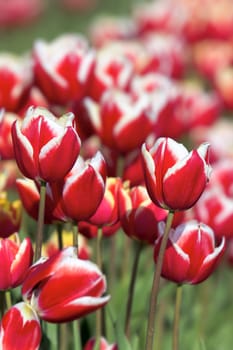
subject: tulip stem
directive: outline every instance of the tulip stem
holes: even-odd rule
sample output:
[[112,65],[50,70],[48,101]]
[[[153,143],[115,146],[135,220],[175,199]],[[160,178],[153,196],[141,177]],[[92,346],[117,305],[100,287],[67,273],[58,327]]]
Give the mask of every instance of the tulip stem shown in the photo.
[[130,281],[128,293],[128,297],[126,309],[125,328],[125,333],[127,337],[128,338],[129,338],[130,332],[130,321],[132,308],[134,292],[135,288],[136,279],[138,268],[140,255],[144,244],[137,242],[134,260],[132,268],[131,280]]
[[3,317],[5,309],[5,293],[4,291],[0,291],[0,314],[1,318]]
[[40,182],[40,195],[39,210],[38,217],[37,228],[36,243],[34,260],[36,261],[41,257],[41,253],[43,241],[43,237],[44,221],[45,204],[46,194],[46,182],[42,180]]
[[73,225],[73,246],[77,248],[77,253],[78,251],[78,229],[77,225]]
[[176,297],[175,310],[173,326],[173,345],[172,349],[174,350],[178,350],[179,348],[179,328],[180,312],[182,297],[182,285],[180,284],[178,284],[176,290]]
[[167,219],[164,233],[162,239],[155,271],[154,273],[154,277],[151,291],[150,302],[148,321],[147,332],[146,343],[145,350],[152,350],[153,348],[154,334],[155,323],[155,319],[157,303],[159,289],[160,279],[161,274],[164,255],[167,244],[169,233],[172,223],[174,215],[174,212],[170,211],[169,211]]
[[[99,350],[100,348],[100,342],[101,334],[103,330],[103,316],[104,318],[103,309],[101,308],[96,311],[96,342],[95,346],[96,350]],[[96,239],[96,262],[100,270],[102,270],[102,249],[101,245],[102,241],[102,228],[98,228],[98,231]]]
[[58,244],[59,250],[62,250],[63,248],[63,243],[62,230],[62,226],[59,222],[57,225],[57,234]]
[[74,345],[73,349],[76,350],[82,350],[82,347],[80,333],[80,324],[78,320],[74,320],[72,323],[73,333],[73,341],[74,339],[73,345]]
[[6,307],[8,311],[12,306],[12,303],[11,294],[10,290],[6,290],[8,291],[5,291],[5,295]]

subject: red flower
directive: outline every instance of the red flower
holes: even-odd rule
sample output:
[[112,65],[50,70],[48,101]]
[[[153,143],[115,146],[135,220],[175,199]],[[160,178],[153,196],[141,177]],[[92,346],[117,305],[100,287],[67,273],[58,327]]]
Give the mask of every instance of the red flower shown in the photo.
[[[215,248],[215,239],[213,230],[208,226],[194,220],[180,225],[175,229],[170,230],[168,242],[164,257],[162,271],[162,276],[172,281],[179,283],[185,283],[194,284],[199,283],[206,279],[214,270],[225,250],[225,238],[222,238],[220,245]],[[155,262],[156,262],[162,239],[162,234],[155,243],[154,256]],[[165,223],[160,223],[160,233],[164,232]]]
[[91,160],[86,162],[80,157],[79,157],[74,166],[65,178],[63,184],[57,184],[59,193],[60,190],[61,202],[61,207],[67,218],[67,220],[79,221],[89,219],[96,211],[104,196],[106,175],[106,165],[103,157],[100,152],[98,152]]
[[[109,345],[105,338],[101,337],[99,347],[98,349],[101,350],[118,350],[118,346],[115,344]],[[84,347],[84,350],[93,350],[95,349],[95,345],[96,341],[95,338],[92,338],[88,340]]]
[[37,0],[10,0],[6,1],[2,0],[0,2],[0,26],[5,27],[15,26],[25,24],[34,20],[40,15],[44,7],[43,1]]
[[16,119],[20,118],[15,114],[7,112],[5,114],[3,110],[2,110],[0,114],[0,152],[1,160],[13,160],[14,158],[14,151],[12,141],[11,133],[11,129],[12,125]]
[[104,196],[95,213],[88,220],[89,223],[100,227],[105,225],[109,225],[110,226],[113,224],[117,223],[119,220],[119,191],[122,184],[121,179],[119,178],[107,177],[106,182],[106,184]]
[[22,243],[19,242],[19,238],[15,234],[15,240],[7,238],[5,239],[0,239],[0,261],[3,261],[0,271],[0,290],[5,290],[19,286],[23,281],[25,277],[29,267],[32,263],[33,253],[31,241],[27,238],[22,241]]
[[[1,54],[0,57],[0,108],[4,108],[8,111],[16,112],[23,102],[24,98],[27,94],[32,83],[32,73],[29,62],[27,59],[7,54]],[[2,13],[1,6],[1,0],[0,3],[0,18]],[[4,0],[4,4],[6,3]]]
[[137,186],[129,190],[123,188],[120,192],[120,202],[121,224],[124,231],[129,237],[133,238],[146,243],[154,244],[154,243],[158,236],[158,222],[166,219],[167,215],[167,211],[155,205],[150,199],[145,187],[141,186]]
[[26,303],[20,302],[9,309],[3,317],[1,321],[0,332],[0,348],[6,350],[35,350],[39,349],[39,347],[42,335],[41,329],[38,317],[33,309]]
[[92,71],[95,57],[94,52],[88,48],[88,44],[84,37],[76,35],[64,35],[59,37],[51,43],[47,43],[41,40],[36,41],[34,48],[34,69],[36,82],[47,98],[52,102],[61,105],[67,104],[69,102],[80,99],[86,94],[87,88]]
[[25,301],[29,302],[40,318],[47,321],[56,323],[70,321],[76,319],[96,310],[97,309],[104,306],[109,300],[110,296],[102,296],[106,289],[106,283],[105,278],[96,265],[89,261],[78,259],[75,247],[69,247],[57,253],[50,258],[44,261],[40,260],[30,268],[22,286],[22,294]]
[[126,90],[129,84],[134,72],[134,68],[132,63],[128,57],[121,55],[110,45],[103,48],[99,50],[96,58],[96,62],[95,66],[91,80],[91,84],[89,86],[88,95],[96,101],[100,101],[101,97],[103,96],[104,92],[112,88],[119,88],[119,90]]
[[[17,189],[24,208],[30,217],[31,216],[34,220],[38,219],[39,204],[40,198],[39,187],[38,183],[28,179],[17,179],[16,182]],[[50,224],[56,221],[66,221],[66,216],[61,207],[60,201],[60,195],[57,190],[57,183],[47,183],[46,188],[45,214],[45,218],[44,220],[46,224]]]
[[56,181],[62,179],[70,170],[78,157],[80,149],[80,140],[78,135],[72,125],[73,114],[67,114],[58,119],[46,109],[38,107],[36,108],[29,108],[25,118],[21,126],[19,125],[19,121],[15,121],[12,127],[12,134],[15,156],[19,168],[23,174],[25,176],[32,179],[40,179],[46,181]]
[[88,98],[83,102],[85,102],[89,117],[92,123],[96,133],[100,138],[103,144],[116,152],[125,154],[135,149],[140,147],[148,135],[152,132],[152,128],[154,124],[155,117],[149,113],[148,106],[149,108],[149,102],[146,94],[144,93],[136,96],[130,93],[126,93],[119,90],[108,89],[104,94],[99,104]]
[[217,237],[220,238],[224,236],[227,238],[233,238],[233,229],[232,225],[233,219],[233,198],[232,194],[233,176],[233,170],[232,159],[217,162],[213,168],[213,175],[211,181],[203,195],[194,207],[194,212],[197,219],[203,222],[212,227]]
[[203,144],[197,149],[189,153],[184,146],[169,138],[159,138],[151,149],[147,151],[145,143],[142,148],[142,156],[145,179],[148,192],[153,202],[159,206],[169,210],[185,210],[193,206],[199,198],[204,190],[210,174],[210,167],[206,161],[209,145],[207,144]]

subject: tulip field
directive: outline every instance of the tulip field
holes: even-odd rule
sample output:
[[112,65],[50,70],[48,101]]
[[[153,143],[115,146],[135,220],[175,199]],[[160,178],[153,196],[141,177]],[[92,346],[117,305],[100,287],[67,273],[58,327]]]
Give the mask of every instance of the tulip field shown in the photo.
[[233,48],[233,0],[143,0],[139,1],[75,0],[0,0],[0,350],[232,350],[233,344]]

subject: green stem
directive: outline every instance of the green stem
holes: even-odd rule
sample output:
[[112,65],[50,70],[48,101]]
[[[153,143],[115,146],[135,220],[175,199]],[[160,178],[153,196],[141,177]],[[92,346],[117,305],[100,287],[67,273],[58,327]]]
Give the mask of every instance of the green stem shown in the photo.
[[77,225],[73,225],[73,246],[77,248],[77,253],[78,251],[78,227]]
[[161,244],[158,256],[152,287],[150,299],[150,303],[148,320],[147,333],[145,350],[152,350],[153,348],[154,334],[156,309],[158,296],[160,279],[161,274],[164,255],[167,244],[169,233],[172,223],[174,215],[174,213],[170,211],[169,211],[166,223],[165,230],[163,235]]
[[0,291],[0,314],[1,318],[3,317],[5,310],[5,293],[4,291]]
[[43,241],[43,237],[44,221],[45,204],[46,194],[46,182],[41,180],[40,185],[40,198],[39,209],[37,227],[36,244],[34,260],[36,261],[41,257],[41,253]]
[[176,297],[175,310],[173,326],[173,345],[172,349],[174,350],[178,350],[179,348],[179,328],[180,312],[182,297],[182,285],[180,284],[178,284],[176,290]]
[[82,350],[82,346],[80,334],[80,324],[78,320],[74,320],[72,323],[73,333],[73,350]]
[[8,290],[6,292],[5,290],[5,295],[6,307],[8,311],[12,306],[11,292],[12,291]]
[[63,244],[62,229],[62,224],[58,223],[57,226],[57,232],[58,246],[59,250],[62,250],[63,248]]
[[58,324],[58,347],[59,345],[58,349],[61,350],[66,350],[67,348],[67,342],[68,336],[67,327],[68,327],[67,323],[60,323],[62,324]]
[[[103,329],[103,319],[104,315],[103,312],[103,308],[99,308],[101,309],[96,310],[96,337],[95,346],[96,350],[99,350],[100,344],[100,340]],[[102,236],[103,236],[102,232],[102,228],[98,228],[98,233],[96,239],[96,262],[100,270],[102,270]]]
[[129,283],[128,297],[126,309],[125,328],[125,333],[127,337],[128,338],[129,338],[130,332],[130,321],[132,308],[134,292],[135,288],[136,279],[138,268],[140,255],[142,250],[143,244],[140,242],[135,242],[137,243],[134,260],[132,270],[130,284]]

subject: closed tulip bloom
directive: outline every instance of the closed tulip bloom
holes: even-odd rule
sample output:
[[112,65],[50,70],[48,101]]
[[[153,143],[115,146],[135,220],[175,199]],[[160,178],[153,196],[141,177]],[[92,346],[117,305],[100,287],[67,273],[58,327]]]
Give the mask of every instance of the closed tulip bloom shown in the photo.
[[225,159],[215,163],[213,167],[213,175],[209,184],[206,190],[203,195],[194,207],[194,211],[196,218],[200,221],[204,222],[208,225],[211,226],[214,231],[216,236],[220,239],[224,236],[228,239],[233,237],[233,229],[232,225],[233,217],[233,194],[232,190],[233,182],[233,167],[231,159]]
[[142,157],[145,181],[148,192],[153,202],[161,207],[171,211],[180,210],[185,210],[191,208],[197,201],[204,190],[209,179],[211,169],[207,160],[209,144],[205,143],[201,145],[198,149],[189,152],[183,145],[178,143],[172,139],[162,137],[157,140],[153,147],[148,151],[145,144],[142,147]]
[[154,244],[154,243],[158,236],[158,222],[166,219],[167,215],[167,211],[155,205],[151,200],[144,186],[137,186],[129,190],[122,188],[120,192],[120,202],[121,224],[124,231],[129,237],[133,238],[145,243]]
[[1,321],[0,332],[0,350],[35,350],[39,349],[39,347],[42,335],[40,324],[38,317],[34,310],[27,303],[21,302],[12,307],[6,312]]
[[109,300],[110,296],[102,296],[106,289],[106,282],[104,276],[96,265],[89,261],[83,260],[77,258],[77,250],[73,247],[68,247],[57,253],[47,260],[41,260],[32,266],[25,279],[22,288],[22,294],[25,301],[29,302],[32,307],[37,313],[41,319],[56,323],[70,321],[81,317],[105,305]]
[[107,176],[104,196],[94,215],[89,218],[88,221],[91,224],[101,227],[105,225],[112,225],[119,221],[119,191],[122,184],[121,179],[112,177],[108,177]]
[[[215,269],[225,250],[225,238],[222,238],[220,243],[216,248],[214,232],[210,227],[206,225],[193,220],[178,226],[174,229],[170,230],[168,242],[164,257],[162,269],[162,276],[177,283],[183,283],[196,284],[205,280]],[[160,231],[161,235],[155,243],[154,257],[156,263],[159,251],[162,239],[162,234],[164,231],[165,222],[160,223]]]
[[80,149],[80,139],[72,124],[74,116],[69,113],[58,119],[51,113],[47,109],[39,107],[34,108],[30,107],[21,125],[17,120],[12,127],[12,133],[13,143],[16,161],[20,170],[24,176],[33,179],[39,179],[45,181],[57,181],[63,178],[70,170],[78,157]]
[[[119,347],[115,344],[111,344],[111,345],[107,342],[105,338],[101,337],[100,339],[100,343],[98,349],[101,350],[117,350],[118,348]],[[94,338],[90,338],[85,345],[84,350],[94,350],[95,348],[96,339]]]
[[[30,62],[28,58],[15,56],[15,55],[5,53],[1,53],[0,56],[0,108],[4,108],[8,111],[15,112],[20,108],[23,102],[29,91],[33,78],[31,66]],[[0,1],[0,26],[1,24],[1,16],[5,10],[2,7],[3,1]],[[4,1],[4,6],[6,3]]]
[[99,152],[89,161],[84,161],[80,156],[74,166],[67,176],[65,178],[62,186],[58,185],[60,187],[61,195],[61,206],[68,220],[78,221],[82,220],[86,220],[92,216],[95,213],[103,198],[105,190],[106,170],[106,163],[101,153]]
[[[40,198],[39,187],[38,183],[29,179],[22,179],[20,178],[16,180],[16,186],[22,203],[24,208],[29,216],[36,220],[38,219],[39,205]],[[66,216],[62,209],[59,201],[60,197],[60,191],[58,194],[57,183],[47,183],[46,190],[45,213],[44,220],[46,224],[51,224],[57,221],[66,221]]]
[[27,238],[20,243],[17,234],[11,239],[8,238],[4,239],[0,239],[0,259],[1,263],[0,276],[0,290],[7,290],[19,286],[23,281],[32,262],[33,254],[32,246],[31,241]]
[[89,48],[87,40],[83,36],[70,34],[66,35],[62,35],[50,43],[40,40],[36,41],[33,49],[34,71],[36,83],[49,101],[56,104],[63,105],[73,101],[78,100],[87,94],[87,88],[90,83],[90,79],[92,75],[95,58],[95,54],[94,50]]
[[128,93],[118,89],[108,89],[103,95],[99,104],[87,97],[84,101],[87,110],[87,114],[91,122],[96,133],[99,137],[104,145],[117,153],[126,154],[140,147],[148,136],[148,135],[152,133],[156,117],[155,114],[150,113],[150,107],[148,95],[144,93],[140,93],[136,96],[132,93]]

